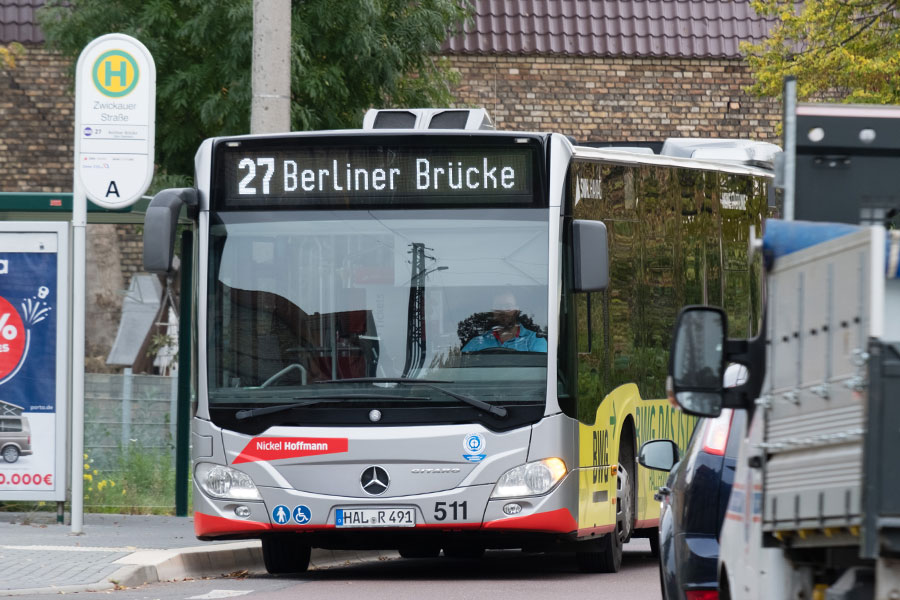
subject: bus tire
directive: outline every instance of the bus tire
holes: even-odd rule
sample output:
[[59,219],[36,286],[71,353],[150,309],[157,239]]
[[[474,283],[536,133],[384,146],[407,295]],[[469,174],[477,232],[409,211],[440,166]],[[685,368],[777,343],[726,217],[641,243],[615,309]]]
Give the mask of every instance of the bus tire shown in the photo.
[[576,552],[576,559],[579,569],[584,572],[614,573],[619,571],[622,561],[624,544],[631,536],[634,530],[636,471],[635,466],[633,436],[631,430],[626,428],[622,433],[619,451],[619,459],[617,468],[616,501],[616,520],[614,530],[603,537],[598,548],[587,551]]
[[606,534],[592,550],[576,551],[576,562],[580,572],[591,573],[614,573],[619,571],[622,561],[622,544],[617,533],[614,531]]
[[622,433],[619,451],[619,457],[617,471],[616,502],[616,534],[620,541],[620,547],[629,540],[634,532],[636,497],[636,466],[632,430],[625,428]]
[[274,534],[261,538],[263,558],[266,570],[271,574],[284,574],[301,573],[307,571],[309,565],[311,548],[296,534]]

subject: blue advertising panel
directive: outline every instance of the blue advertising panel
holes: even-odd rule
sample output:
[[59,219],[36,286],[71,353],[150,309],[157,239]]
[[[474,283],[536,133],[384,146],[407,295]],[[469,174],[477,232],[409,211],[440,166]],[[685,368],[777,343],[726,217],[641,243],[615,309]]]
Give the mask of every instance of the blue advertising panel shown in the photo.
[[65,500],[65,409],[66,387],[65,366],[67,297],[66,274],[67,224],[49,223],[0,223],[0,499],[49,500]]

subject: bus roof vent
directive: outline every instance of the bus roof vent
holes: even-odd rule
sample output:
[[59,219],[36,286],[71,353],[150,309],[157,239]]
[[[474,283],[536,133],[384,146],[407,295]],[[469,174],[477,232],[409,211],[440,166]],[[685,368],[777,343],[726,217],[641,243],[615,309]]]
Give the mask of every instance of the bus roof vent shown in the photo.
[[723,161],[755,166],[772,169],[775,161],[775,156],[782,151],[779,146],[766,142],[737,139],[705,138],[669,138],[664,142],[660,155],[718,161]]
[[363,129],[429,129],[476,130],[495,129],[485,109],[369,109],[364,118]]
[[417,118],[416,114],[410,111],[390,110],[374,111],[372,124],[365,129],[404,129],[415,128]]

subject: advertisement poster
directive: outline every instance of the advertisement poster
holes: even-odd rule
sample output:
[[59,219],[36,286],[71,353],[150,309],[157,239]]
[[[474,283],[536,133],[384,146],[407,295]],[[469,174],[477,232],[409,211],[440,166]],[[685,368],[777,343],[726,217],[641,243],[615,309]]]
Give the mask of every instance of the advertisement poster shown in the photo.
[[[61,500],[65,498],[65,432],[66,428],[65,409],[66,372],[64,368],[66,311],[65,268],[65,232],[15,231],[0,231],[0,499],[45,500]],[[3,229],[26,225],[21,223],[3,223]],[[55,228],[58,224],[39,224],[44,228]]]

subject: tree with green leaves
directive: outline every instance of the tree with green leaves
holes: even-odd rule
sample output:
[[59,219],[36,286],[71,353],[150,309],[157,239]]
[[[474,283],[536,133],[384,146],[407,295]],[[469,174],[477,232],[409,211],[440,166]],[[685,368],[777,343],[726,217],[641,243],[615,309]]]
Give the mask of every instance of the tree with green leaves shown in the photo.
[[[90,40],[110,32],[129,34],[144,43],[153,56],[157,71],[156,155],[161,172],[185,177],[193,172],[193,156],[201,141],[208,137],[249,132],[251,92],[252,0],[146,0],[49,0],[37,15],[49,46],[75,59]],[[360,127],[364,111],[370,107],[443,106],[453,100],[449,89],[455,77],[447,62],[437,57],[441,44],[469,15],[469,0],[293,0],[292,4],[291,123],[294,130]]]
[[796,75],[798,98],[805,99],[817,93],[836,94],[848,102],[890,104],[900,104],[900,0],[806,0],[800,3],[793,0],[752,0],[752,5],[757,14],[775,18],[776,22],[766,39],[757,44],[741,45],[757,81],[750,90],[760,96],[778,97],[781,93],[784,76]]

